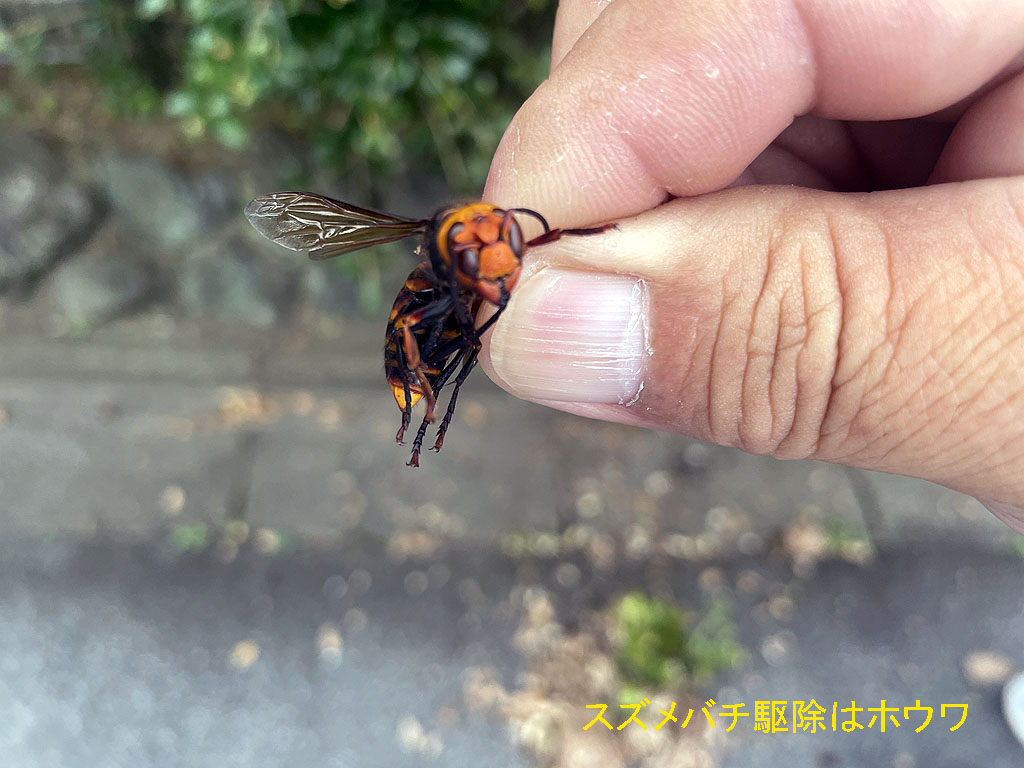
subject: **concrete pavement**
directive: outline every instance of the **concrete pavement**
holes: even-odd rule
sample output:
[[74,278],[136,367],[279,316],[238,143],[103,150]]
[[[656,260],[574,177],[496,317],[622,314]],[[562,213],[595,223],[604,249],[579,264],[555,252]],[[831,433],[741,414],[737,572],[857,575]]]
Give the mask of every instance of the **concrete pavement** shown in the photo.
[[[751,663],[703,691],[721,703],[758,698],[874,699],[971,702],[963,732],[765,736],[743,727],[714,741],[720,766],[1018,766],[1024,754],[1000,719],[997,690],[967,683],[960,668],[969,652],[990,649],[1022,662],[1021,562],[1008,531],[974,502],[931,485],[806,462],[776,462],[665,435],[576,419],[511,399],[477,374],[468,386],[445,450],[425,456],[419,472],[404,467],[407,453],[392,442],[398,413],[381,381],[377,326],[353,324],[331,340],[204,326],[151,316],[115,323],[85,338],[47,338],[9,314],[8,333],[0,343],[0,481],[4,538],[0,551],[0,750],[5,766],[326,765],[533,765],[498,722],[471,713],[462,694],[468,668],[488,665],[514,691],[525,663],[510,639],[521,615],[524,584],[551,594],[564,628],[628,588],[669,588],[677,600],[696,607],[718,592],[728,596]],[[828,531],[835,536],[878,554],[858,564],[830,558],[820,547]],[[566,530],[582,543],[566,549]]]

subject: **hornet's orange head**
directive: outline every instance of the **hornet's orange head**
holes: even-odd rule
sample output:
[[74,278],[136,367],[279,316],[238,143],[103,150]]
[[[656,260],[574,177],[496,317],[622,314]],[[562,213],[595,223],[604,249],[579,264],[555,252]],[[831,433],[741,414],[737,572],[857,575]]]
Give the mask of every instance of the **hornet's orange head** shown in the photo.
[[487,203],[474,203],[447,212],[443,217],[437,230],[436,246],[442,258],[454,271],[459,283],[494,304],[499,304],[504,286],[506,295],[514,286],[520,274],[524,243],[521,229],[512,212]]

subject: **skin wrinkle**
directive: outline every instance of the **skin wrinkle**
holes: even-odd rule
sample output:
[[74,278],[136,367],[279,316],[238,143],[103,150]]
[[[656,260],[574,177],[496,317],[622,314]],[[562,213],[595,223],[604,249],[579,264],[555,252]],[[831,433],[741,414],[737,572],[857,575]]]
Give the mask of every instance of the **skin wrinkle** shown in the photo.
[[[764,447],[769,444],[773,427],[771,409],[769,403],[769,416],[764,435],[759,435],[755,415],[753,427],[747,425],[747,407],[748,393],[751,400],[757,400],[757,393],[748,391],[759,382],[760,377],[753,373],[751,369],[757,359],[765,357],[774,360],[778,346],[778,331],[776,322],[776,331],[771,340],[771,349],[756,354],[752,346],[757,336],[758,327],[764,324],[758,319],[763,311],[768,312],[767,305],[769,298],[769,283],[773,275],[775,260],[777,237],[776,231],[773,230],[766,247],[762,262],[763,268],[760,287],[755,295],[751,314],[752,320],[749,334],[746,343],[746,352],[739,396],[739,419],[737,427],[740,448],[751,453],[761,453]],[[767,397],[770,402],[771,375],[767,383]]]
[[[922,384],[903,403],[899,410],[909,409],[924,416],[917,427],[902,436],[900,443],[890,447],[882,457],[882,461],[888,459],[892,453],[908,444],[913,444],[920,435],[930,429],[937,429],[940,436],[956,426],[956,414],[963,409],[953,373],[944,366],[937,355],[938,350],[931,349],[914,366],[922,371]],[[912,302],[897,325],[900,331],[893,343],[894,357],[904,348],[902,331],[909,327],[918,325],[916,318],[923,314],[926,322],[935,315],[930,304],[925,304],[925,300],[933,300],[937,294],[939,306],[949,306],[947,286],[948,275],[943,274],[928,282],[919,297]],[[957,338],[958,334],[970,320],[969,315],[945,336],[950,346],[960,349],[967,340]],[[922,463],[935,466],[936,452],[943,453],[934,439],[923,443],[919,451],[928,451]],[[967,362],[976,363],[977,344],[962,357]],[[924,393],[934,391],[939,380],[944,384],[942,394],[927,398]],[[934,370],[927,372],[927,363],[930,359],[935,363]],[[920,405],[916,406],[911,402],[915,399],[920,399]],[[973,455],[973,447],[964,447]],[[952,399],[952,403],[943,402]]]
[[[810,441],[806,449],[795,453],[806,458],[814,455],[820,446],[820,437],[831,387],[825,395],[824,401],[813,391],[807,397],[809,403],[804,403],[801,397],[802,384],[805,378],[813,386],[816,381],[827,380],[807,373],[805,355],[814,355],[811,351],[817,329],[821,329],[823,323],[827,324],[838,308],[838,314],[841,318],[842,298],[838,291],[837,270],[832,249],[828,249],[832,259],[826,273],[832,276],[833,295],[824,299],[820,308],[812,309],[811,291],[807,281],[813,261],[807,258],[810,248],[802,242],[799,254],[801,295],[806,326],[806,344],[798,353],[796,364],[797,368],[796,410],[793,421],[794,431],[801,418],[810,422],[810,432],[806,425],[800,430],[807,437],[797,438],[802,442]],[[827,346],[821,345],[822,360],[827,360],[826,364],[830,370],[827,379],[830,383],[836,373],[838,358],[837,341],[840,329],[839,323],[833,323],[834,333],[826,333]],[[816,399],[821,407],[814,413],[810,413],[815,406]],[[828,358],[826,349],[832,349],[836,352]],[[781,450],[787,443],[789,436],[780,445]]]
[[[992,355],[989,362],[996,363],[990,366],[990,370],[985,379],[978,384],[975,394],[963,403],[965,407],[981,407],[980,401],[983,396],[989,393],[1000,371],[996,355]],[[986,421],[986,418],[1005,406],[1006,401],[998,400],[994,404],[979,412],[976,416],[978,421]],[[1006,347],[1019,346],[1024,346],[1024,327],[1020,333],[1010,339]],[[1002,344],[998,351],[1003,351]]]
[[[970,239],[969,244],[972,248],[972,253],[976,255],[980,262],[984,257],[984,263],[980,265],[988,275],[988,267],[996,267],[1001,260],[986,244],[990,238],[985,231],[986,227],[982,227],[976,219],[976,210],[972,207],[966,210],[964,219]],[[975,263],[970,259],[963,259],[964,269],[969,272],[974,284],[979,285],[984,284],[983,275],[979,275],[973,267]]]
[[[948,473],[951,483],[955,483],[957,479],[965,474],[969,476],[974,468],[981,467],[987,472],[991,473],[1003,466],[1017,462],[1020,458],[1020,454],[1011,449],[1011,442],[1015,439],[1011,436],[1001,441],[995,441],[996,445],[989,450],[981,453],[976,449],[969,451],[966,458],[972,460],[972,465],[968,467],[963,467],[963,458],[959,461],[952,457],[939,453],[946,461],[932,465],[933,471],[941,472],[950,467],[954,467],[956,471]],[[1006,455],[1007,452],[1012,453],[1007,459]]]
[[[896,311],[897,296],[906,299],[903,290],[894,291],[886,316],[887,321],[886,334],[889,360],[875,384],[878,389],[888,388],[892,384],[903,381],[905,372],[922,367],[924,358],[906,360],[902,358],[913,357],[915,344],[905,345],[904,336],[912,327],[916,329],[919,324],[917,319],[934,286],[943,286],[943,281],[938,276],[928,282],[924,290],[910,300],[909,305],[903,307],[904,301],[900,301],[901,311]],[[916,392],[921,392],[919,387],[895,408],[897,413],[907,407],[909,400]],[[897,282],[894,275],[890,274],[890,284],[903,286],[902,282]],[[929,312],[925,311],[926,318],[923,324],[927,327]],[[887,253],[892,254],[891,245],[887,242]],[[925,358],[932,350],[925,350]]]
[[[985,464],[987,470],[996,474],[1003,474],[993,471],[1000,470],[1008,466],[1019,464],[1021,457],[1021,452],[1013,453],[1011,446],[1007,443],[1003,443],[989,455],[994,456],[1000,456],[1004,460],[998,461],[990,461]],[[1018,480],[1015,490],[1019,491],[1024,490],[1024,482]],[[956,489],[958,486],[962,488],[963,484],[952,481],[951,487]]]
[[[924,302],[921,297],[931,298],[934,304],[941,305],[952,275],[946,272],[944,276],[934,277],[923,285],[912,289],[915,295],[921,294],[905,309],[900,297],[910,298],[904,292],[896,291],[886,303],[887,326],[892,336],[873,348],[870,357],[871,367],[877,368],[885,357],[887,374],[879,386],[868,390],[865,399],[867,420],[876,423],[880,412],[891,399],[885,386],[905,380],[907,375],[895,373],[903,370],[906,363],[900,357],[907,351],[915,352],[914,339],[906,335],[920,326],[920,318],[926,318],[932,305]],[[949,362],[938,364],[945,356],[936,357],[932,349],[922,356],[916,353],[913,367],[906,370],[914,381],[924,381],[923,385],[890,414],[898,421],[900,414],[910,408],[913,412],[926,414],[930,427],[942,434],[951,428],[948,424],[950,417],[966,409],[947,384],[936,384],[949,380]],[[943,335],[943,341],[953,347],[962,347],[966,340],[961,318],[957,317],[956,333]],[[981,346],[970,352],[975,361],[998,357],[998,353],[984,353]],[[1007,343],[1003,329],[1012,327],[1012,321],[1002,321],[997,328],[1001,343]],[[884,446],[890,453],[913,441],[908,439],[896,445]],[[887,253],[892,253],[896,246],[890,237],[882,239],[887,243]],[[886,275],[891,285],[896,279],[895,272],[888,269]],[[925,397],[937,389],[943,393],[941,397]],[[968,322],[975,313],[963,310]],[[862,451],[865,456],[872,452],[868,444]],[[886,264],[895,264],[895,258],[887,258]],[[935,464],[934,457],[928,457],[929,463]],[[782,350],[786,345],[780,343],[777,349]],[[992,364],[981,362],[982,368]],[[897,284],[907,285],[904,279]],[[779,268],[773,265],[772,272]]]
[[[772,301],[772,306],[776,308],[774,347],[770,354],[772,361],[768,382],[769,404],[772,417],[771,428],[764,440],[765,446],[758,445],[755,451],[770,453],[780,458],[806,457],[807,450],[799,446],[781,456],[781,446],[786,443],[806,442],[795,438],[801,412],[799,363],[810,337],[806,304],[802,297],[795,308],[786,308],[793,303],[786,298],[792,296],[796,276],[792,276],[789,240],[794,239],[784,233],[774,237],[770,245],[769,274],[783,274],[784,288],[778,302]],[[804,249],[803,237],[797,235],[797,273],[802,287],[805,279],[800,254]],[[768,287],[771,278],[766,278],[758,306],[770,299]],[[779,436],[780,412],[788,411],[787,423]],[[779,218],[784,229],[787,217],[784,212]],[[756,328],[760,311],[755,311],[754,322]],[[788,372],[791,382],[782,383]],[[794,318],[797,322],[787,322],[787,318]],[[776,396],[781,388],[785,395]],[[784,354],[795,351],[796,356]],[[788,330],[797,334],[787,334]]]
[[[683,379],[684,381],[688,381],[693,377],[695,370],[697,359],[697,354],[692,354],[688,356],[688,360]],[[709,421],[707,425],[711,425]]]
[[[881,466],[895,447],[888,440],[892,427],[886,426],[893,423],[894,416],[899,413],[899,408],[888,407],[883,398],[883,377],[879,376],[864,392],[855,424],[864,426],[857,433],[866,436],[852,456],[862,456],[869,461],[871,466]],[[890,376],[894,365],[898,367],[891,350],[884,352],[890,345],[886,342],[874,348],[874,352],[885,357],[888,362],[884,366]],[[871,424],[886,425],[879,430],[872,429]],[[870,369],[877,369],[878,366],[869,364]],[[897,376],[902,377],[904,372],[900,369]]]
[[[880,459],[884,463],[894,452],[903,448],[908,444],[912,444],[923,433],[936,427],[935,419],[931,417],[931,411],[935,409],[940,401],[930,400],[925,397],[925,391],[928,382],[927,378],[921,386],[908,394],[894,411],[895,415],[907,411],[922,415],[917,426],[910,431],[901,433],[901,438],[896,444],[889,446]],[[923,454],[926,450],[930,452],[929,458],[933,458],[936,450],[944,452],[942,448],[938,448],[934,440],[924,441],[918,450]],[[948,412],[945,416],[946,427],[952,422]],[[913,400],[920,400],[920,406],[913,405]],[[933,374],[938,375],[942,374],[942,370],[937,370]]]
[[[1003,263],[997,266],[1001,273],[1000,286],[1010,286],[1015,285],[1024,286],[1024,257],[1018,262]],[[1024,291],[1021,295],[1017,297],[1017,306],[1024,304]],[[1014,305],[1014,301],[1013,297],[1004,297],[1008,305]],[[1006,276],[1005,270],[1013,270],[1016,274],[1013,276]],[[1022,247],[1024,247],[1024,231],[1022,234]]]
[[[994,457],[1000,457],[1012,437],[1008,437],[1005,441],[998,442],[998,447],[979,453],[977,446],[963,447],[967,455],[954,457],[948,453],[943,457],[947,461],[932,465],[938,473],[950,467],[956,468],[956,472],[949,472],[949,477],[954,478],[960,475],[969,474],[975,469],[980,467],[990,472],[1002,465],[994,461]],[[975,421],[982,423],[991,412],[1005,407],[1005,403],[999,403],[991,409],[975,414]],[[1008,461],[1016,461],[1020,456],[1014,456]],[[965,459],[971,462],[969,466],[964,466]]]
[[[804,431],[801,423],[806,409],[801,400],[802,361],[812,338],[811,318],[807,294],[807,267],[804,257],[808,237],[815,237],[814,228],[801,219],[795,226],[796,232],[795,239],[796,243],[794,256],[796,273],[792,278],[780,305],[780,325],[782,329],[791,328],[799,332],[794,343],[781,345],[783,349],[790,348],[797,350],[792,363],[793,385],[789,423],[784,434],[775,441],[773,452],[782,455],[782,447],[788,443],[797,443],[795,447],[785,451],[785,458],[803,458],[809,455],[810,446],[803,447],[807,440],[798,433]],[[786,310],[786,296],[799,279],[799,303],[795,310]],[[792,208],[787,208],[780,217],[784,230],[787,222],[792,220]],[[785,318],[792,314],[797,322],[787,325]]]
[[[796,225],[796,275],[790,282],[800,281],[799,304],[795,310],[783,310],[788,315],[795,313],[798,322],[790,325],[785,324],[785,316],[781,316],[782,327],[798,329],[800,333],[795,343],[783,344],[781,349],[796,348],[798,352],[792,367],[794,374],[793,413],[787,433],[777,441],[773,450],[776,455],[781,453],[784,445],[790,445],[785,457],[804,458],[813,456],[818,449],[826,405],[831,389],[821,399],[821,408],[815,409],[814,401],[817,395],[813,392],[808,395],[801,395],[803,381],[810,383],[833,380],[836,369],[836,354],[830,355],[818,341],[823,323],[828,323],[831,309],[833,313],[842,300],[836,292],[820,301],[821,306],[811,310],[813,292],[808,284],[811,265],[807,258],[810,240],[817,241],[822,231],[814,223],[802,221]],[[825,364],[830,370],[825,377],[806,373],[807,365],[817,366]],[[834,349],[839,324],[835,322],[836,332],[827,333],[828,348]],[[835,286],[836,274],[834,265],[830,272]]]
[[[977,299],[973,301],[970,310],[961,318],[948,334],[945,340],[940,340],[939,345],[935,352],[936,356],[941,355],[943,360],[951,358],[954,352],[962,352],[964,342],[959,338],[969,333],[971,325],[977,322],[976,314],[988,306],[993,306],[992,296],[983,292]],[[984,337],[972,342],[968,338],[965,342],[973,344],[964,354],[960,354],[959,359],[949,372],[950,380],[968,382],[970,378],[970,370],[967,376],[962,375],[963,369],[969,365],[974,365],[977,356],[988,339]],[[986,334],[987,337],[994,334],[1008,321],[1004,320],[1001,324],[992,330],[992,334]],[[960,306],[967,306],[964,302]]]
[[[962,357],[960,363],[949,372],[949,378],[956,383],[969,384],[972,376],[976,376],[978,371],[998,362],[998,358],[1009,345],[1002,343],[999,338],[1000,332],[1005,328],[1011,327],[1019,321],[1017,317],[1008,317],[1000,321],[998,325],[981,336]],[[987,386],[991,377],[984,382],[979,382],[970,396],[962,400],[962,406],[970,406],[987,393]],[[990,353],[982,349],[991,343],[995,347]],[[990,303],[982,301],[978,303],[978,311]],[[1022,335],[1018,334],[1017,338],[1009,341],[1020,341]],[[970,364],[974,370],[963,371]],[[971,318],[963,324],[974,320]]]
[[715,408],[716,370],[719,359],[718,348],[722,338],[723,329],[730,304],[726,283],[726,278],[724,274],[721,280],[721,306],[709,357],[709,369],[707,387],[707,416],[710,435],[712,441],[724,445],[731,445],[732,441],[726,442],[721,439],[721,432],[716,422],[717,409]]
[[[921,400],[920,411],[927,417],[922,420],[922,425],[936,428],[940,436],[957,423],[958,417],[962,415],[965,405],[955,379],[943,365],[934,352],[930,351],[920,365],[922,369],[922,383],[918,390]],[[926,392],[930,393],[939,390],[929,398],[924,397]],[[928,371],[928,363],[932,364]]]
[[[902,445],[920,444],[919,453],[923,465],[933,465],[938,458],[943,455],[950,456],[956,450],[963,450],[963,446],[949,451],[940,450],[936,439],[953,423],[954,408],[942,410],[942,402],[950,393],[938,398],[928,398],[922,385],[907,401],[908,410],[912,407],[916,408],[920,424],[903,437]],[[912,404],[916,399],[917,405]]]
[[[805,346],[798,352],[795,365],[797,373],[794,397],[795,409],[790,431],[779,444],[779,449],[788,451],[785,447],[793,439],[799,442],[809,442],[805,450],[796,450],[795,454],[807,458],[812,456],[820,449],[821,433],[824,418],[827,411],[827,403],[832,391],[830,386],[824,405],[816,415],[810,417],[812,427],[809,432],[806,426],[800,429],[801,433],[807,433],[807,437],[794,437],[802,416],[810,411],[813,405],[803,403],[801,395],[803,381],[805,376],[805,357],[812,343],[818,317],[826,312],[833,306],[832,302],[838,302],[840,317],[842,300],[837,288],[833,300],[826,299],[820,308],[812,309],[811,293],[808,284],[810,264],[807,258],[808,250],[806,243],[801,242],[798,257],[802,307],[805,318]],[[838,351],[831,358],[829,365],[831,370],[827,380],[831,382],[835,375],[838,356]],[[829,272],[836,281],[837,273],[834,257],[834,249],[830,248],[828,253],[831,257]],[[816,379],[812,374],[808,379],[812,384]],[[810,397],[812,404],[815,395],[812,391]],[[831,346],[835,347],[837,341],[833,340]]]
[[[781,299],[777,330],[778,341],[772,377],[769,383],[769,400],[772,416],[772,454],[782,457],[780,447],[785,440],[793,435],[796,427],[799,404],[799,377],[797,365],[801,352],[807,341],[806,325],[802,323],[786,326],[785,317],[794,311],[785,309],[793,292],[791,286],[786,286]],[[793,360],[793,364],[786,367],[791,375],[790,392],[787,403],[778,403],[775,394],[775,382],[780,379],[783,372],[779,370],[783,356]],[[787,329],[796,331],[799,335],[791,341],[784,340]],[[783,417],[785,411],[785,425],[781,427],[782,434],[778,437],[776,428]],[[796,308],[795,317],[805,317],[804,306]]]
[[951,451],[933,450],[922,458],[922,467],[926,467],[929,472],[944,474],[953,482],[965,473],[969,473],[978,467],[991,468],[990,454],[981,455],[976,451],[967,452],[966,454],[962,451],[955,454]]
[[[869,407],[865,407],[865,402],[884,410],[880,417],[876,415],[868,421],[883,424],[893,417],[895,411],[882,409],[883,386],[888,381],[900,381],[902,376],[902,369],[894,376],[894,368],[901,368],[892,339],[894,325],[899,329],[899,323],[893,323],[900,285],[896,278],[892,242],[886,223],[882,221],[877,228],[882,237],[884,262],[887,281],[883,316],[885,320],[885,327],[882,339],[872,348],[867,360],[868,375],[882,367],[881,371],[873,375],[862,395],[861,405],[856,412],[858,416],[869,412]],[[869,426],[859,432],[869,436],[862,450],[870,448],[888,436],[887,432],[878,433]],[[883,458],[891,452],[892,448],[888,447],[884,452]],[[855,418],[854,423],[864,420]]]
[[[799,444],[805,442],[798,434],[802,410],[801,395],[801,362],[810,340],[810,331],[804,283],[805,279],[802,253],[804,244],[800,244],[797,255],[799,276],[801,286],[799,304],[795,311],[795,316],[799,319],[797,324],[790,326],[784,325],[784,319],[780,316],[780,335],[788,327],[799,333],[794,342],[782,344],[782,352],[794,352],[792,368],[793,377],[791,401],[788,416],[788,422],[782,435],[775,440],[774,453],[784,458],[806,457],[805,453],[799,448]],[[791,285],[783,295],[782,306],[787,306],[787,297],[796,292]],[[798,444],[796,451],[782,447],[794,442]]]
[[[652,314],[649,321],[653,336],[651,345],[655,355],[648,361],[650,380],[660,384],[657,388],[645,387],[633,409],[643,409],[652,416],[643,424],[656,427],[671,415],[676,418],[681,414],[691,424],[695,436],[711,441],[712,430],[710,420],[708,373],[701,374],[698,370],[700,362],[707,359],[707,350],[700,346],[701,336],[695,328],[704,324],[702,318],[693,312],[693,307],[684,293],[672,284],[654,280],[650,303]],[[698,391],[701,397],[693,397]],[[711,322],[705,326],[710,330]]]
[[[879,368],[878,357],[891,358],[884,351],[888,344],[884,329],[878,338],[866,336],[864,321],[857,326],[852,320],[866,321],[870,317],[885,316],[891,300],[891,281],[882,287],[884,291],[879,312],[874,312],[874,303],[879,301],[879,288],[871,278],[887,271],[876,268],[870,259],[865,259],[858,267],[847,275],[839,275],[844,298],[844,321],[841,333],[841,348],[836,367],[841,368],[856,354],[855,367],[839,389],[855,388],[853,403],[849,398],[844,402],[840,393],[834,401],[851,413],[841,447],[845,448],[844,459],[855,460],[873,443],[854,437],[864,434],[871,436],[873,431],[860,429],[863,415],[868,414],[881,401],[881,393],[874,382],[879,377],[872,373]],[[867,305],[870,309],[845,313],[854,301]],[[840,248],[839,229],[835,228],[836,247]],[[842,266],[843,260],[837,252],[836,264]],[[858,341],[867,340],[869,344],[862,349]],[[863,279],[860,275],[863,271],[867,273]],[[854,300],[849,294],[858,294]],[[886,247],[883,236],[882,249]],[[872,231],[878,231],[877,227],[872,226]]]
[[[847,389],[850,382],[857,379],[857,371],[844,380],[840,380],[840,369],[844,356],[844,346],[849,345],[844,339],[843,329],[849,326],[848,303],[840,270],[839,249],[839,236],[832,212],[827,210],[824,217],[826,238],[836,278],[836,294],[839,304],[839,322],[836,336],[833,374],[831,378],[829,391],[818,431],[818,438],[813,455],[823,457],[836,455],[835,451],[844,444],[849,437],[852,424],[850,420],[839,420],[838,426],[830,423],[837,420],[833,415],[840,400],[842,390]],[[837,446],[823,449],[823,444],[827,439],[831,442],[840,427],[844,430]]]
[[[652,201],[660,201],[664,201],[671,193],[667,186],[656,179],[651,174],[651,191],[650,196]],[[631,134],[623,134],[616,132],[616,135],[623,148],[629,152],[640,166],[644,166],[643,160],[631,140],[633,138]],[[653,205],[659,204],[656,202]]]
[[[602,0],[600,10],[595,0],[564,0],[558,4],[553,35],[550,70],[554,71],[581,38],[589,33],[591,27],[600,15],[613,0]],[[580,18],[584,13],[588,14],[586,19]]]
[[[681,353],[690,352],[690,354],[683,354],[686,364],[682,375],[679,379],[679,387],[672,390],[672,397],[675,402],[672,410],[678,411],[686,404],[679,392],[686,389],[686,383],[694,379],[698,358],[696,345],[691,349],[685,344],[676,344],[676,350]],[[711,431],[710,414],[710,407],[708,407],[703,415],[705,422],[701,425],[697,425],[697,429],[703,428],[708,435]],[[687,317],[687,324],[682,330],[689,332],[690,322],[690,316],[684,314],[688,308],[678,311],[673,307],[672,311],[674,316]],[[658,327],[658,321],[656,316],[651,319],[652,327]],[[678,333],[681,328],[673,327],[673,334]],[[700,323],[697,317],[692,318],[694,324]],[[710,406],[710,389],[708,388],[708,402]],[[698,336],[694,330],[693,337],[695,342]],[[657,306],[657,302],[652,302],[652,308]]]
[[[936,350],[930,350],[921,364],[922,369],[928,360],[935,362],[935,368],[924,380],[919,390],[922,406],[918,410],[926,416],[921,425],[904,438],[904,443],[911,443],[928,427],[937,428],[939,436],[953,433],[965,411],[969,412],[988,394],[989,384],[998,373],[998,358],[1007,347],[998,338],[1001,330],[1015,322],[1015,317],[1005,319],[978,339],[971,339],[971,327],[977,312],[966,310]],[[976,310],[989,306],[1000,306],[1002,297],[992,299],[984,289],[987,282],[974,266],[975,260],[967,259],[963,265],[972,278],[968,289],[957,294],[962,300],[952,304],[946,299],[948,279],[954,275],[942,275],[927,286],[922,296],[933,297],[940,293],[938,305],[966,306],[963,300],[982,291],[980,299],[973,302]],[[969,462],[969,467],[985,466],[979,461],[976,448],[971,441],[956,453],[967,456],[946,457],[946,461],[937,461],[936,449],[930,452],[925,463],[940,471],[951,465],[955,467],[952,477],[965,472],[964,461]],[[962,387],[958,389],[955,382],[970,383],[972,377],[960,375],[969,364],[975,374],[987,367],[994,368],[983,381],[978,382],[969,398],[961,398]],[[973,210],[968,210],[965,219],[973,239],[973,245],[984,253],[990,250],[983,245],[988,239],[975,224]],[[903,322],[912,325],[914,316],[922,311],[929,315],[933,314],[919,308],[919,302],[914,302]],[[942,348],[960,351],[958,363],[950,370],[948,364],[950,354],[940,355]],[[929,401],[923,394],[937,390],[936,382],[941,379],[945,386],[941,386],[944,394]],[[974,422],[983,422],[988,410],[972,416]],[[996,347],[990,353],[982,348],[991,344]],[[999,259],[986,259],[998,267]],[[966,343],[971,346],[962,352]],[[993,408],[1005,407],[1000,403]]]
[[[1009,450],[1013,443],[1017,442],[1017,447],[1013,452],[1015,456],[1019,457],[1024,455],[1024,437],[1012,434],[1008,434],[1006,438],[999,443],[1000,451]],[[1012,410],[1015,416],[1020,415],[1024,410],[1024,394],[1016,393],[1008,399],[1012,406]],[[1020,478],[1022,487],[1024,485],[1024,475]]]
[[[997,353],[1002,352],[1009,348],[1024,346],[1024,326],[1019,333],[1009,339],[1007,344],[1000,344],[996,352],[988,360],[995,364],[990,366],[991,370],[983,382],[980,382],[974,395],[963,403],[965,407],[979,405],[979,400],[991,391],[991,386],[1002,368],[998,365]],[[997,401],[990,407],[976,414],[974,419],[979,422],[985,422],[987,417],[1006,405],[1006,401]],[[1007,323],[1020,322],[1015,318],[1007,319]]]

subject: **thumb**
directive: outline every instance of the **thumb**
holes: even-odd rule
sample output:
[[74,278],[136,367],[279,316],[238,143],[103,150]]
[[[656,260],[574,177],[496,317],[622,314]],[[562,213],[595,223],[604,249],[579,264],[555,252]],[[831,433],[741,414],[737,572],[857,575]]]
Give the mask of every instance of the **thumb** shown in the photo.
[[790,187],[738,187],[698,198],[678,199],[621,223],[618,229],[599,236],[569,237],[531,251],[522,277],[503,316],[486,339],[480,362],[492,377],[513,394],[581,415],[665,430],[780,458],[811,458],[920,477],[1001,503],[1024,504],[1024,211],[1024,178],[979,181],[863,195],[844,195]]

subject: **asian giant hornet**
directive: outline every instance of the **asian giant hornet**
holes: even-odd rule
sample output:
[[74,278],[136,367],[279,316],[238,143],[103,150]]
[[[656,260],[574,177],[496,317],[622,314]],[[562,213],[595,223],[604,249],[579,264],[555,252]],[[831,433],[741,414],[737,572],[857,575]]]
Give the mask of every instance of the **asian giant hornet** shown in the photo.
[[[542,215],[525,207],[504,209],[482,202],[446,207],[426,219],[411,219],[367,209],[308,192],[277,192],[257,197],[245,209],[246,218],[259,233],[290,250],[308,251],[310,259],[326,260],[364,248],[418,235],[422,241],[416,253],[429,255],[410,273],[393,306],[387,326],[384,357],[386,378],[403,417],[395,440],[402,445],[415,403],[426,400],[426,413],[414,439],[409,466],[417,466],[427,426],[434,421],[437,396],[455,375],[451,396],[432,450],[440,451],[454,412],[459,390],[477,363],[481,336],[498,320],[520,275],[522,258],[529,247],[552,242],[566,235],[588,235],[602,233],[615,225],[578,229],[552,229]],[[515,213],[533,217],[543,226],[543,233],[525,242]],[[493,304],[497,311],[478,328],[474,318],[484,301]]]

